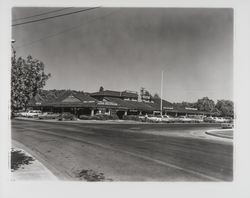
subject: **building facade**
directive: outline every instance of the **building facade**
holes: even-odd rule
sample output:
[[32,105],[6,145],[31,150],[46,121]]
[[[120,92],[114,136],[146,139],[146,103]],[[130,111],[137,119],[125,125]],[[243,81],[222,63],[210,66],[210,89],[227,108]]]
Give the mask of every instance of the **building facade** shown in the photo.
[[[68,90],[59,92],[61,93],[51,96],[47,90],[47,94],[38,94],[30,101],[28,106],[31,108],[36,109],[43,111],[60,113],[65,112],[69,112],[79,117],[81,115],[93,116],[97,114],[113,115],[117,115],[121,120],[124,116],[131,115],[136,115],[157,114],[161,113],[161,98],[146,98],[140,95],[136,92],[128,91],[117,91],[107,90],[91,93],[87,93],[76,91]],[[166,115],[176,116],[183,115],[211,115],[211,113],[203,112],[197,110],[193,108],[177,108],[171,103],[165,100],[162,100],[162,113]]]

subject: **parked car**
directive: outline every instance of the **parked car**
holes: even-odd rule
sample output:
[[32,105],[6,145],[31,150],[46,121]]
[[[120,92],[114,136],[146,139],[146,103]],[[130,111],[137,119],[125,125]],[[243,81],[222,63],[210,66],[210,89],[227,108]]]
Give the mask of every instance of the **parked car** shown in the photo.
[[42,114],[43,113],[39,110],[28,110],[30,111],[22,112],[21,111],[20,116],[31,118],[38,117],[38,115]]
[[150,122],[154,122],[157,123],[162,121],[162,117],[160,115],[156,116],[152,115],[148,115],[146,118],[146,121]]
[[139,117],[138,117],[140,121],[145,122],[147,118],[147,116],[143,115],[139,115]]
[[58,113],[48,112],[44,112],[46,113],[43,113],[39,115],[38,116],[39,119],[55,119],[59,117],[61,115]]
[[215,122],[219,123],[223,123],[228,121],[222,117],[215,117]]
[[233,123],[234,119],[231,117],[224,117],[225,121],[225,122],[229,123]]
[[216,121],[214,117],[210,116],[208,117],[204,117],[203,120],[204,122],[215,123]]
[[232,123],[222,123],[221,125],[222,129],[232,129],[234,126],[234,124]]
[[162,120],[160,121],[169,123],[171,122],[174,122],[175,120],[176,119],[168,115],[163,115],[162,118]]
[[194,121],[190,118],[186,116],[179,116],[178,119],[179,122],[186,123],[190,123]]
[[193,121],[191,122],[198,123],[204,122],[203,121],[203,116],[199,115],[189,115],[188,118],[189,118]]
[[76,120],[76,117],[72,114],[68,112],[63,112],[65,113],[60,114],[58,118],[59,121],[74,120]]
[[16,117],[21,117],[22,115],[22,113],[26,112],[24,110],[20,110],[18,111],[13,112],[13,116]]

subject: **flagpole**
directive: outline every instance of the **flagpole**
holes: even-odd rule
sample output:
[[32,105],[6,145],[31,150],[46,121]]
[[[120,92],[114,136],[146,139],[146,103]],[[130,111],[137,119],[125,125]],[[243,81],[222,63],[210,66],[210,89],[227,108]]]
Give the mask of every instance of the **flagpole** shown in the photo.
[[161,117],[163,113],[163,106],[162,102],[163,92],[163,77],[164,71],[162,71],[161,82],[161,108],[160,106],[161,110]]

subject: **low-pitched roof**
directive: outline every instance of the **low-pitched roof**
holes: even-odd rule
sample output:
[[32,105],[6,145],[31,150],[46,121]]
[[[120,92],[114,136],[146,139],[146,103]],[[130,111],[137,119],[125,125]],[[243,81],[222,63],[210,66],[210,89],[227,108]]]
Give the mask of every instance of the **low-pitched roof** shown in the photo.
[[[152,101],[153,99],[153,103],[146,103],[155,109],[156,110],[160,110],[161,108],[161,99],[159,98],[153,98]],[[173,107],[173,104],[165,100],[162,100],[162,106],[165,107]]]
[[99,101],[94,98],[88,95],[83,93],[84,92],[79,92],[68,90],[69,91],[65,91],[65,93],[64,93],[53,101],[54,102],[61,102],[67,98],[67,97],[72,96],[80,100],[80,102],[88,101],[92,101],[94,102]]
[[122,107],[132,110],[147,111],[152,111],[155,109],[145,103],[136,101],[131,101],[123,100],[119,98],[107,97],[105,97],[105,99],[111,102],[115,102],[116,103]]
[[[96,106],[97,100],[89,95],[82,92],[80,92],[69,90],[65,90],[58,96],[56,98],[52,97],[48,97],[48,99],[47,100],[43,100],[40,105],[43,106],[48,106],[52,105],[56,107],[68,106],[72,106],[73,107],[77,106],[82,107],[92,107]],[[29,105],[36,105],[36,98],[40,97],[39,96],[35,96],[32,100],[33,102]],[[71,96],[72,96],[73,100],[71,101],[66,99]]]
[[102,96],[106,97],[104,96],[111,97],[109,96],[114,97],[123,97],[134,98],[138,98],[138,94],[136,93],[125,91],[120,91],[122,92],[117,91],[105,90],[103,91],[96,92],[89,94],[92,96]]

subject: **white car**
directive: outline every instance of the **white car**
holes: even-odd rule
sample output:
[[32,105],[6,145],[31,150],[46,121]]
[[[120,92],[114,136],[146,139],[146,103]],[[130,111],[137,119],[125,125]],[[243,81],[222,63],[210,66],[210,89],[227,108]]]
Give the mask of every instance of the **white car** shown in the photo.
[[145,122],[146,120],[146,116],[142,115],[138,115],[140,116],[138,117],[140,121]]
[[178,116],[178,120],[181,122],[187,123],[191,123],[193,120],[190,118],[186,116],[180,116],[179,118]]
[[167,115],[163,115],[161,121],[164,122],[174,122],[175,119],[174,118]]
[[215,122],[219,123],[223,123],[227,121],[227,120],[221,117],[215,117]]
[[49,112],[45,112],[43,113],[38,115],[38,118],[41,119],[55,119],[59,117],[61,115],[58,113]]
[[39,110],[28,110],[30,111],[20,113],[21,116],[30,118],[37,117],[39,117],[37,116],[42,114],[43,113]]
[[195,115],[189,115],[188,118],[189,118],[195,123],[199,123],[203,122],[203,116]]
[[148,115],[146,118],[147,121],[152,122],[161,122],[162,121],[162,117],[159,115],[160,116]]
[[222,123],[221,125],[222,129],[232,129],[234,126],[234,124],[232,123]]

